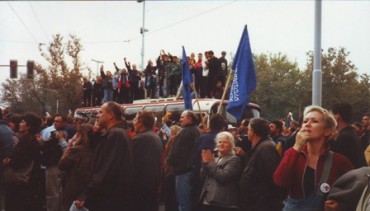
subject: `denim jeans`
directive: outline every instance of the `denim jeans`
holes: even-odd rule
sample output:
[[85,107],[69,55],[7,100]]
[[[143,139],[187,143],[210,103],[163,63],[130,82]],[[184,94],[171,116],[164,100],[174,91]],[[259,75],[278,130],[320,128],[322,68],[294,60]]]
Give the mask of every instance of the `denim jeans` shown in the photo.
[[104,94],[103,103],[109,102],[113,100],[113,90],[111,89],[104,89]]
[[320,192],[320,190],[317,190],[307,196],[303,199],[293,199],[289,197],[288,197],[287,201],[283,210],[286,211],[293,211],[297,210],[302,211],[319,211],[324,210],[324,205],[326,198],[326,194]]
[[180,175],[176,175],[175,181],[176,183],[176,196],[178,201],[179,207],[179,211],[190,211],[192,206],[192,195],[191,197],[193,183],[192,185],[193,176],[193,172],[191,171]]

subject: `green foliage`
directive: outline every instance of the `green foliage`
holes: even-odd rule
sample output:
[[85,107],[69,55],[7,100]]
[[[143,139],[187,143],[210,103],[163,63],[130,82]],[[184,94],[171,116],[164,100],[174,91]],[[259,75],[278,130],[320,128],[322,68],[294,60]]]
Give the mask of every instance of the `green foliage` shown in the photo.
[[[359,119],[370,107],[370,90],[369,75],[365,74],[360,76],[356,71],[357,70],[355,66],[348,58],[349,52],[344,48],[329,48],[326,52],[322,52],[322,107],[330,109],[331,104],[332,105],[339,102],[349,102],[353,107],[354,115],[354,119]],[[307,77],[307,81],[312,81],[313,59],[313,52],[308,52],[308,62],[305,70],[305,74]],[[312,94],[312,89],[308,91]]]
[[[73,110],[81,105],[82,86],[82,75],[80,70],[85,66],[80,60],[80,54],[83,49],[79,39],[76,36],[70,35],[68,42],[64,43],[63,37],[59,34],[56,34],[47,46],[45,51],[40,44],[39,48],[41,55],[47,62],[49,66],[45,67],[37,63],[35,69],[37,73],[33,80],[27,79],[25,75],[21,75],[19,80],[8,80],[2,84],[3,94],[3,101],[8,103],[13,110],[20,112],[31,111],[42,114],[46,111],[56,114],[57,110],[57,100],[59,104],[58,113],[66,114],[69,109]],[[72,63],[71,68],[68,64],[69,60]]]
[[256,89],[251,96],[250,101],[255,102],[261,106],[262,110],[262,115],[264,118],[271,119],[285,116],[289,112],[293,112],[297,116],[299,112],[299,107],[301,104],[301,96],[303,91],[302,82],[302,74],[299,70],[297,63],[289,61],[286,55],[280,53],[272,55],[261,54],[254,57],[254,61],[256,69],[257,79],[258,81]]
[[[291,111],[295,119],[299,119],[303,112],[304,107],[312,104],[312,82],[313,60],[313,52],[307,52],[308,57],[306,67],[304,71],[300,71],[296,63],[291,61],[282,53],[266,55],[266,54],[255,55],[254,60],[258,82],[257,87],[250,97],[250,101],[259,104],[262,109],[262,117],[269,119],[275,119],[284,118]],[[348,102],[352,104],[353,108],[354,116],[353,120],[358,120],[370,107],[370,76],[366,74],[358,75],[355,65],[348,59],[349,52],[344,48],[329,48],[327,51],[322,53],[322,107],[329,109],[334,104],[340,102]]]

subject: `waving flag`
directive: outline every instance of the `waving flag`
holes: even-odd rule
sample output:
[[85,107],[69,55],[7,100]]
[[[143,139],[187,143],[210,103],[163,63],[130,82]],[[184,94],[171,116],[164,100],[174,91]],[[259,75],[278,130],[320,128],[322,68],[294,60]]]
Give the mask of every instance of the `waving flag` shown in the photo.
[[235,56],[232,67],[235,71],[233,81],[230,92],[229,101],[227,108],[227,111],[235,117],[239,122],[241,119],[244,111],[249,102],[249,96],[256,87],[257,82],[256,77],[252,54],[250,46],[248,33],[246,24]]
[[192,110],[192,104],[191,87],[191,83],[193,83],[192,77],[190,73],[189,65],[187,59],[186,53],[184,47],[182,47],[183,51],[182,54],[182,58],[181,62],[182,66],[182,73],[183,91],[183,95],[185,107],[186,110]]

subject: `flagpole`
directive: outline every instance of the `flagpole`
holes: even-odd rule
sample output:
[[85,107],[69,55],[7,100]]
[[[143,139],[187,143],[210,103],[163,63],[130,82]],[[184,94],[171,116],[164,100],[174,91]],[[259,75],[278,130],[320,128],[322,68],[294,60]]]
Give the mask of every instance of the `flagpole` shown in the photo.
[[220,114],[222,106],[223,106],[223,102],[226,96],[226,93],[228,89],[230,81],[231,81],[231,76],[233,72],[234,71],[230,68],[229,67],[229,72],[227,80],[225,86],[221,100],[219,107],[218,106],[217,114]]
[[183,83],[181,79],[181,82],[177,91],[177,93],[175,99],[178,100],[182,91],[182,89]]
[[190,83],[192,84],[190,85],[192,89],[195,94],[195,98],[197,103],[199,112],[201,117],[201,121],[203,124],[203,115],[201,111],[201,108],[199,102],[197,91],[196,91],[194,83]]

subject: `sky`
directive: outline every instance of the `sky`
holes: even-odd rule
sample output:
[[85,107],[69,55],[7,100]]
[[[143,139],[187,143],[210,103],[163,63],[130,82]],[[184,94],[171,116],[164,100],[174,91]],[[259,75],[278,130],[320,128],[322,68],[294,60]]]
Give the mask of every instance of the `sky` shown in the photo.
[[[279,1],[222,0],[218,1],[145,1],[145,27],[149,31],[145,33],[144,64],[150,59],[154,60],[162,49],[174,55],[181,56],[181,46],[185,47],[187,54],[213,50],[216,56],[220,56],[221,51],[226,51],[229,57],[236,51],[244,26],[247,24],[252,52],[256,54],[265,53],[277,53],[281,52],[287,55],[290,60],[297,63],[302,70],[305,66],[307,61],[306,53],[314,49],[314,1]],[[0,1],[0,65],[8,65],[11,59],[18,59],[18,65],[25,65],[27,60],[33,60],[41,64],[46,64],[38,49],[39,43],[46,44],[52,41],[52,36],[58,33],[62,35],[66,42],[70,33],[80,38],[84,49],[81,55],[82,61],[96,73],[97,63],[91,60],[103,61],[106,70],[113,70],[113,61],[120,67],[124,67],[123,58],[126,57],[133,64],[141,65],[142,36],[139,31],[143,24],[143,4],[135,1]],[[330,47],[345,47],[350,53],[349,58],[357,68],[360,73],[370,73],[370,1],[328,1],[322,2],[322,48],[326,50]],[[0,84],[9,76],[9,67],[0,67]],[[26,67],[18,67],[19,73],[26,73]]]

